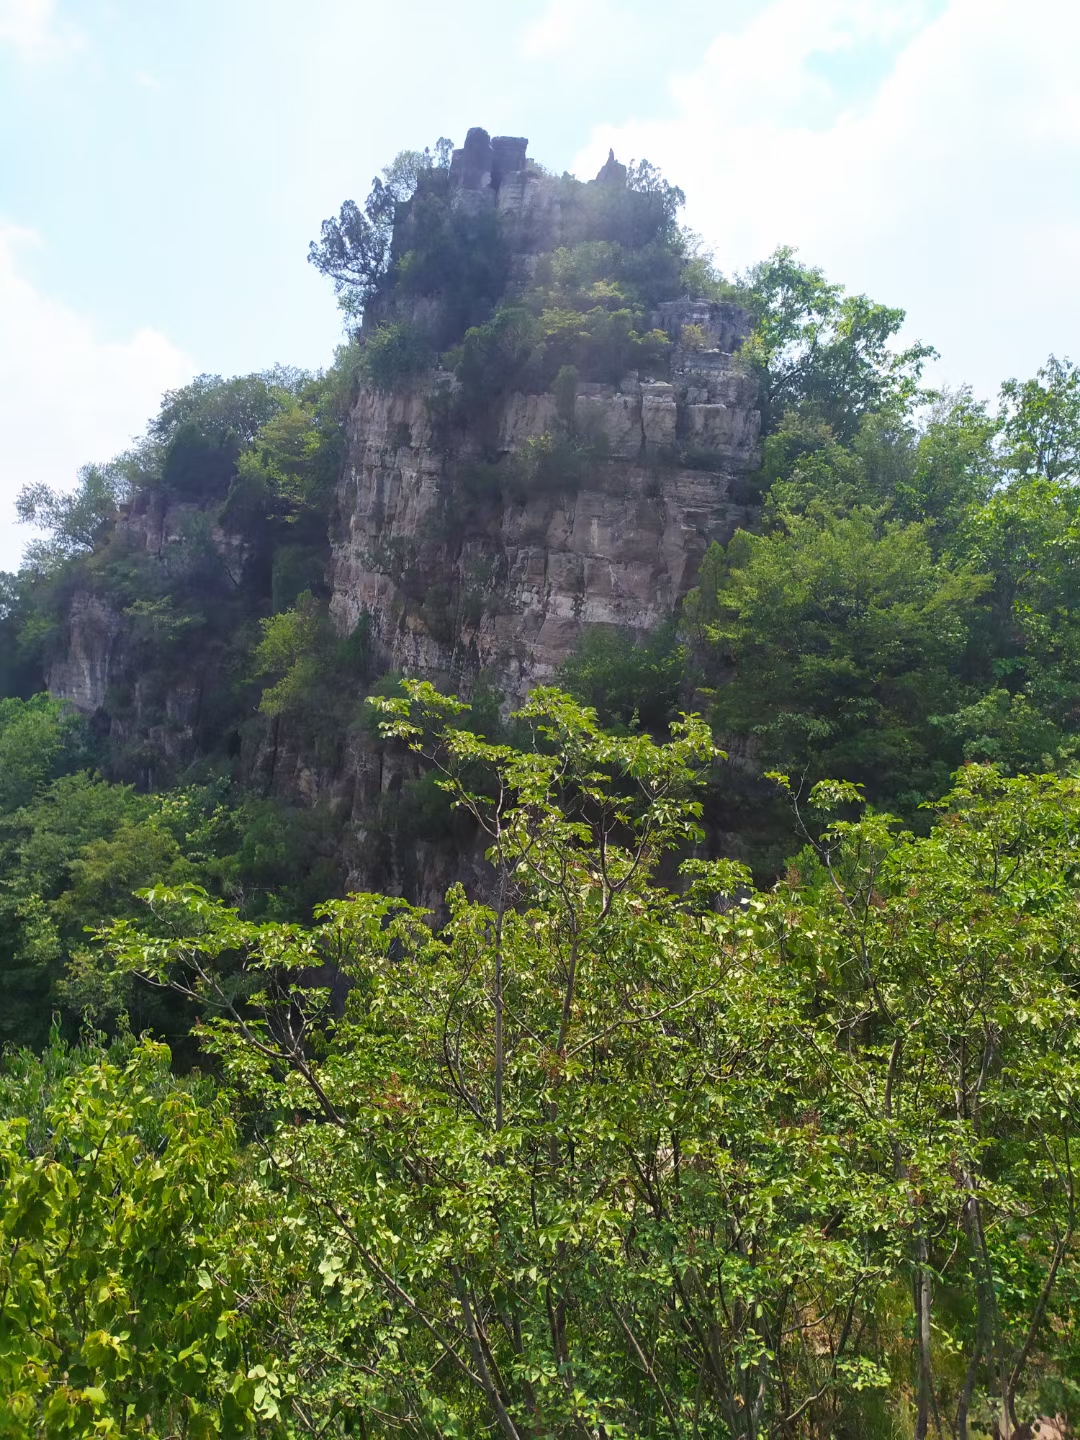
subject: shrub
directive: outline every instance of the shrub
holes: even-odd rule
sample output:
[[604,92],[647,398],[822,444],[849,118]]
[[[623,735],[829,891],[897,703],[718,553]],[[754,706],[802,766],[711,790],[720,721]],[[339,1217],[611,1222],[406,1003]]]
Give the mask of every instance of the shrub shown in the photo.
[[522,307],[506,306],[499,309],[490,321],[467,331],[460,347],[449,359],[461,384],[460,404],[467,413],[477,413],[514,388],[522,372],[532,357],[541,336],[540,327],[535,317]]
[[323,588],[326,563],[326,546],[310,545],[279,545],[274,552],[272,563],[271,594],[273,611],[278,614],[291,608],[304,591],[314,592]]
[[676,714],[685,667],[685,648],[678,642],[674,621],[668,621],[645,638],[636,638],[631,632],[604,626],[593,627],[585,631],[573,654],[564,662],[559,675],[560,683],[583,702],[593,707],[604,723],[626,725],[640,724],[654,732],[665,730]]
[[429,336],[423,328],[410,321],[396,321],[380,327],[367,340],[362,351],[360,365],[362,375],[375,389],[386,392],[407,386],[431,367],[435,357]]
[[438,296],[441,314],[440,332],[435,338],[440,348],[453,343],[467,328],[485,322],[504,290],[509,276],[510,252],[494,212],[470,214],[451,206],[448,195],[436,192],[416,194],[400,234],[404,252],[391,271],[390,281],[393,292],[411,296]]
[[555,400],[557,414],[567,426],[572,427],[575,419],[575,409],[579,377],[577,368],[572,365],[563,365],[558,372],[552,386],[552,390]]
[[311,726],[336,734],[334,727],[341,721],[341,700],[349,701],[349,687],[343,681],[361,682],[367,673],[370,656],[370,618],[365,612],[349,637],[336,637],[323,606],[307,590],[298,595],[295,607],[262,620],[262,636],[253,654],[253,675],[278,677],[262,692],[260,712],[271,717],[304,711]]
[[185,421],[177,429],[166,449],[162,473],[162,486],[166,493],[180,499],[197,501],[225,497],[235,473],[240,450],[240,443],[234,432],[229,432],[219,441],[206,437],[193,421]]

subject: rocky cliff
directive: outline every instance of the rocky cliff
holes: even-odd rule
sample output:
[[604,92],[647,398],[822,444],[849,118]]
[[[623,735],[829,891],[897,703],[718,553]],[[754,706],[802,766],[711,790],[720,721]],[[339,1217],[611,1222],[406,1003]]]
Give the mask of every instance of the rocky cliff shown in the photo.
[[[67,594],[48,674],[49,689],[94,717],[110,773],[149,787],[176,782],[201,755],[229,767],[242,788],[336,817],[335,857],[352,884],[398,890],[435,905],[449,882],[481,864],[470,837],[430,838],[427,820],[402,821],[409,804],[422,816],[415,759],[381,743],[362,720],[364,691],[387,670],[424,678],[469,697],[480,679],[510,707],[556,674],[591,626],[644,638],[679,609],[709,545],[756,521],[751,475],[759,465],[758,382],[738,354],[751,320],[735,303],[679,296],[680,252],[660,239],[664,193],[628,189],[627,169],[612,159],[589,185],[548,175],[527,160],[525,140],[475,130],[446,171],[421,173],[413,199],[399,206],[391,243],[401,269],[457,214],[494,248],[501,289],[482,292],[481,321],[463,320],[462,295],[394,283],[393,268],[366,310],[362,342],[401,325],[438,339],[439,360],[389,384],[367,379],[352,395],[327,547],[326,509],[305,512],[319,530],[299,537],[288,495],[233,462],[212,426],[211,469],[189,445],[184,488],[166,472],[126,506]],[[287,611],[306,590],[327,604],[337,637],[362,636],[362,647],[321,642],[317,686],[284,714],[259,708],[264,681],[253,654],[267,617]],[[530,361],[507,377],[494,370],[470,393],[461,360],[463,330],[517,306],[534,328]],[[560,305],[578,350],[532,362]],[[579,263],[601,266],[570,284],[564,274]],[[289,587],[282,578],[297,559],[310,567]],[[639,277],[649,265],[667,275],[661,287]],[[331,653],[351,656],[348,669],[325,668]],[[606,338],[621,313],[622,339]]]
[[[47,666],[46,681],[49,692],[89,715],[107,710],[111,687],[118,681],[131,688],[136,715],[140,709],[137,679],[127,673],[134,657],[132,617],[117,602],[117,595],[81,588],[74,591],[67,604],[64,633]],[[241,585],[252,548],[243,535],[216,523],[211,512],[218,507],[177,500],[145,492],[122,508],[108,541],[115,550],[160,571],[162,584],[168,585],[169,570],[175,570],[182,551],[189,548],[194,534],[213,552],[215,560],[234,587]],[[166,698],[167,715],[191,741],[193,693],[198,689],[189,676],[178,675]]]
[[[732,369],[730,352],[681,352],[674,383],[629,375],[620,386],[584,386],[573,407],[578,426],[591,436],[603,436],[607,458],[596,461],[581,488],[496,499],[484,515],[472,516],[461,467],[480,458],[481,446],[466,432],[448,447],[435,436],[424,390],[387,395],[364,389],[352,415],[348,458],[339,493],[340,527],[333,546],[331,611],[339,628],[348,632],[367,611],[383,666],[464,687],[482,669],[513,699],[551,678],[589,624],[607,624],[645,633],[659,625],[692,586],[704,548],[751,521],[742,483],[757,462],[758,417],[754,381]],[[552,432],[556,416],[554,395],[515,395],[508,400],[499,421],[498,451],[504,456]],[[685,437],[708,452],[708,470],[679,463],[677,444]]]
[[[580,383],[570,401],[553,393],[510,393],[467,422],[448,426],[444,410],[456,387],[452,375],[437,372],[415,386],[390,393],[362,387],[352,412],[331,559],[331,614],[341,632],[349,632],[366,613],[382,666],[467,691],[481,671],[513,702],[551,677],[589,625],[610,625],[641,633],[656,628],[692,586],[704,548],[753,520],[744,479],[757,467],[760,424],[756,380],[736,358],[751,322],[738,305],[680,298],[660,304],[650,322],[672,342],[661,373],[628,373],[616,384]],[[527,285],[544,254],[562,243],[563,221],[555,182],[527,166],[525,141],[472,131],[450,170],[458,204],[474,210],[487,206],[499,213],[513,246],[511,290]],[[478,491],[476,470],[497,476],[498,468],[569,435],[590,453],[586,473]],[[627,171],[612,158],[593,184],[625,187]]]

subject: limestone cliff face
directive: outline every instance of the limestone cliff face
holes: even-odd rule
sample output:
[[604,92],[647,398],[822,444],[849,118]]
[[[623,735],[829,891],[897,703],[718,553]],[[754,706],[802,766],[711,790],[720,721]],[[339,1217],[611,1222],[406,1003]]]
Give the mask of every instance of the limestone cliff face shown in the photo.
[[[213,732],[220,709],[216,695],[229,680],[216,647],[194,645],[181,654],[162,649],[167,640],[155,627],[152,618],[124,606],[117,592],[107,586],[75,590],[68,601],[62,630],[57,638],[45,675],[48,691],[94,719],[99,735],[107,735],[115,773],[149,786],[162,774],[179,773],[203,748],[209,723],[211,742],[221,738]],[[245,585],[253,548],[248,538],[224,530],[216,520],[213,500],[204,505],[145,492],[120,511],[110,541],[118,557],[156,570],[165,592],[189,562],[193,545],[210,550],[232,589]]]
[[[629,374],[617,385],[581,384],[570,414],[559,414],[554,394],[512,394],[466,424],[448,428],[436,399],[454,391],[450,375],[435,375],[423,386],[391,394],[363,388],[352,412],[331,557],[332,616],[340,631],[349,632],[366,612],[381,665],[467,692],[481,671],[513,702],[552,676],[588,626],[601,624],[648,632],[673,611],[693,583],[704,549],[752,520],[743,481],[757,467],[760,424],[755,378],[739,363],[736,352],[751,328],[748,315],[738,306],[685,299],[661,304],[650,320],[673,344],[663,375]],[[508,296],[528,287],[543,255],[567,241],[558,183],[526,161],[526,141],[473,130],[453,160],[449,178],[452,202],[467,211],[495,210],[512,252]],[[546,435],[588,441],[594,458],[585,477],[477,496],[469,468],[519,455]],[[593,184],[625,191],[628,171],[611,158]],[[407,317],[431,325],[438,299],[413,303]],[[395,251],[408,249],[411,218],[406,209],[395,228]],[[636,196],[647,208],[658,196]],[[371,323],[385,317],[377,305]]]
[[[330,534],[330,613],[343,635],[365,618],[369,635],[368,681],[387,669],[429,679],[467,697],[481,676],[512,706],[555,675],[590,626],[607,626],[644,636],[671,615],[694,583],[706,547],[757,520],[749,477],[760,464],[757,380],[738,354],[751,322],[738,305],[682,298],[635,316],[635,326],[667,335],[623,352],[654,357],[655,370],[623,374],[616,383],[556,384],[557,393],[466,393],[446,371],[390,393],[361,387],[352,406]],[[257,527],[232,534],[224,494],[206,488],[201,502],[148,490],[120,515],[110,541],[117,559],[146,571],[153,603],[129,605],[123,584],[89,583],[71,598],[48,677],[49,689],[91,715],[109,740],[114,773],[153,787],[208,752],[228,758],[239,781],[261,794],[330,811],[341,825],[339,858],[352,886],[404,893],[436,908],[449,882],[467,877],[482,889],[483,861],[474,835],[431,836],[398,824],[421,768],[416,758],[351,723],[314,744],[308,722],[258,716],[258,685],[245,679],[239,626],[252,634],[273,605],[274,543]],[[628,173],[612,159],[589,189],[556,181],[526,161],[525,141],[472,131],[449,171],[424,180],[471,217],[486,210],[498,216],[500,296],[533,304],[556,264],[544,255],[580,243],[583,201],[623,214]],[[452,308],[443,294],[388,288],[373,299],[364,326],[402,320],[434,335],[449,331]],[[395,225],[394,250],[407,255],[416,215],[405,204]],[[190,603],[202,574],[213,575],[214,603]],[[637,192],[630,208],[648,221],[657,196]],[[171,590],[181,594],[180,623],[172,625]],[[588,373],[615,375],[608,360]],[[361,696],[361,680],[341,681]]]
[[[582,385],[575,400],[573,430],[600,442],[601,454],[583,485],[475,502],[468,492],[467,467],[493,448],[467,427],[447,439],[432,419],[428,401],[444,377],[435,377],[428,388],[388,395],[362,389],[351,417],[348,453],[338,495],[340,521],[331,556],[332,614],[341,631],[349,631],[367,611],[376,648],[384,666],[467,690],[481,670],[514,701],[550,678],[589,625],[605,624],[645,633],[669,615],[692,585],[705,547],[753,521],[743,481],[759,462],[757,387],[731,353],[748,330],[747,316],[735,306],[673,301],[656,319],[677,340],[686,324],[716,347],[692,350],[675,344],[670,381],[630,374],[619,386]],[[499,408],[495,452],[505,456],[560,428],[553,394],[514,395]]]
[[47,670],[47,689],[56,698],[68,701],[81,712],[93,714],[104,706],[124,627],[122,617],[100,597],[80,590],[71,598],[66,617],[67,634],[64,642]]
[[[129,617],[100,595],[88,590],[76,590],[69,601],[66,616],[66,632],[45,672],[49,693],[70,702],[79,710],[91,715],[104,709],[110,686],[118,681],[131,690],[136,713],[140,710],[138,677],[126,674],[132,660],[132,628]],[[171,551],[174,555],[196,529],[202,530],[234,584],[240,583],[251,548],[240,535],[228,533],[210,519],[206,507],[143,492],[131,505],[123,507],[115,526],[113,543],[168,567]],[[163,700],[169,719],[183,730],[190,729],[193,684],[179,675]]]

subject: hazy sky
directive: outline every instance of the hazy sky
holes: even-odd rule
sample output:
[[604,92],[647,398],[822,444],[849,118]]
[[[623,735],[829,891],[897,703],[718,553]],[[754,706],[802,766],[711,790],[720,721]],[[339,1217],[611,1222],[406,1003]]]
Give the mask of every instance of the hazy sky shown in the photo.
[[687,218],[731,273],[787,242],[849,287],[908,310],[908,331],[942,352],[935,378],[992,396],[1005,376],[1031,374],[1051,351],[1080,358],[1080,7],[1075,0],[664,0],[460,0],[453,5],[394,0],[0,0],[0,567],[15,564],[24,536],[12,524],[11,498],[25,481],[69,484],[79,464],[116,453],[156,409],[159,393],[203,371],[234,374],[280,361],[317,368],[330,360],[340,327],[329,285],[305,263],[307,243],[346,197],[364,198],[372,176],[397,150],[462,137],[470,124],[530,138],[530,153],[551,168],[594,174],[612,143],[622,159],[647,156],[688,192]]

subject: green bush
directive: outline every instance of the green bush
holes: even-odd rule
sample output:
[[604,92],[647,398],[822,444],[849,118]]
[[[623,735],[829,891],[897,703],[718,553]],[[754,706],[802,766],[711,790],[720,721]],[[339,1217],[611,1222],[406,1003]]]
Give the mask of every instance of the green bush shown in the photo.
[[552,385],[552,392],[554,396],[558,417],[569,427],[574,427],[576,402],[579,380],[579,374],[575,365],[562,365],[559,370]]
[[361,353],[360,366],[363,377],[376,389],[387,392],[406,387],[432,367],[435,357],[429,336],[422,327],[407,321],[396,321],[380,327],[368,338]]
[[630,726],[639,724],[654,733],[665,731],[677,713],[686,660],[685,648],[678,639],[674,621],[669,621],[645,637],[635,637],[631,632],[600,625],[586,630],[573,653],[560,668],[559,681],[574,696],[595,709],[603,723]]
[[292,607],[303,592],[321,590],[325,584],[326,550],[325,545],[284,544],[274,548],[271,581],[271,602],[274,613],[278,614]]
[[507,454],[496,461],[477,461],[462,466],[459,482],[462,496],[468,505],[479,509],[502,503],[522,503],[535,494],[574,494],[585,485],[597,461],[603,459],[606,453],[605,436],[583,441],[562,428],[528,438],[518,450]]
[[438,297],[440,317],[435,343],[441,348],[456,341],[468,327],[485,322],[505,289],[510,269],[510,250],[495,213],[486,211],[473,215],[451,205],[449,194],[436,189],[415,195],[399,235],[403,253],[390,272],[389,282],[391,293],[408,296]]
[[461,385],[460,404],[466,414],[477,414],[515,388],[533,355],[541,335],[539,323],[527,310],[519,306],[504,306],[485,324],[468,329],[458,350],[447,357],[447,362],[454,370]]

